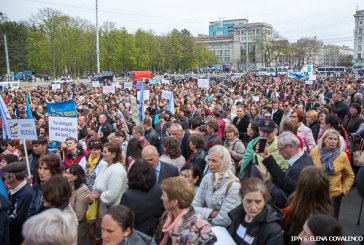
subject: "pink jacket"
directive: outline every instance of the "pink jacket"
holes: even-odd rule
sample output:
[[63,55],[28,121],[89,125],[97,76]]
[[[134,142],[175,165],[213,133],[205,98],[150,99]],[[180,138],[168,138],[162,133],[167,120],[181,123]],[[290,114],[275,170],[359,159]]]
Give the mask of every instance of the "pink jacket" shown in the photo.
[[302,122],[298,129],[297,134],[299,136],[300,136],[303,142],[303,150],[309,153],[310,152],[316,147],[316,143],[313,136],[311,129],[306,126],[305,126]]

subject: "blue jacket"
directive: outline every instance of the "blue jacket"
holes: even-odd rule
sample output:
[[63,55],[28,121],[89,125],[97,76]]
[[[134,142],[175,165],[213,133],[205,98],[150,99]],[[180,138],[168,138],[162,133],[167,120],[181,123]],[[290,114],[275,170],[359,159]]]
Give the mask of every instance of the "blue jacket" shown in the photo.
[[9,235],[9,217],[8,212],[7,212],[10,207],[11,206],[9,201],[4,196],[0,194],[0,244],[4,245],[8,245],[10,244]]
[[29,207],[27,210],[27,218],[29,218],[41,212],[44,208],[44,203],[42,198],[41,193],[40,185],[36,184],[33,185],[34,192],[33,197],[31,200],[31,202]]

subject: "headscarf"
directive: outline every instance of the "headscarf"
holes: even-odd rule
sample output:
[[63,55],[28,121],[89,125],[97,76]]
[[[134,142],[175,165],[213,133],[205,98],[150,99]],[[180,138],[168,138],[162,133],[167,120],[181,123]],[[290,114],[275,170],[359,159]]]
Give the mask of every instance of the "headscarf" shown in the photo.
[[216,173],[212,173],[213,186],[215,190],[216,189],[218,182],[227,177],[231,179],[231,181],[239,181],[239,180],[234,174],[231,170],[232,162],[232,160],[229,152],[224,146],[220,145],[215,145],[209,150],[209,154],[213,152],[217,152],[222,153],[222,162],[220,168]]

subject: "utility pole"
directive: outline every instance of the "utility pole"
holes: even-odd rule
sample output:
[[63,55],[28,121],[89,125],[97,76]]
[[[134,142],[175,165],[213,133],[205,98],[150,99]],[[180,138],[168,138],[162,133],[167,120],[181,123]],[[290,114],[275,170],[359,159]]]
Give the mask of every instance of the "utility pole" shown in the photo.
[[7,76],[10,81],[10,70],[9,61],[8,52],[7,41],[6,34],[4,34],[4,38],[5,52],[6,61],[7,75]]
[[98,18],[98,0],[96,0],[96,47],[97,63],[97,73],[100,73],[100,59],[99,42],[99,35]]

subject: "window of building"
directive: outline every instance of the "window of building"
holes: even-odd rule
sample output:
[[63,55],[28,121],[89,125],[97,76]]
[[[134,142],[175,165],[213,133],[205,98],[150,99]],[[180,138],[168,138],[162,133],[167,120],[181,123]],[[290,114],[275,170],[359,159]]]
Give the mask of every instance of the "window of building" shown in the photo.
[[359,59],[361,59],[361,54],[358,54],[357,59],[361,60]]
[[358,31],[359,34],[362,34],[362,28],[359,28]]
[[361,43],[362,41],[362,37],[358,37],[358,42]]
[[230,57],[225,57],[224,61],[225,59],[225,62],[228,62],[230,59]]
[[230,54],[230,50],[224,50],[224,55],[229,55]]
[[361,45],[358,45],[358,51],[361,51],[362,47]]
[[260,30],[258,28],[256,31],[257,36],[259,33],[260,35]]

